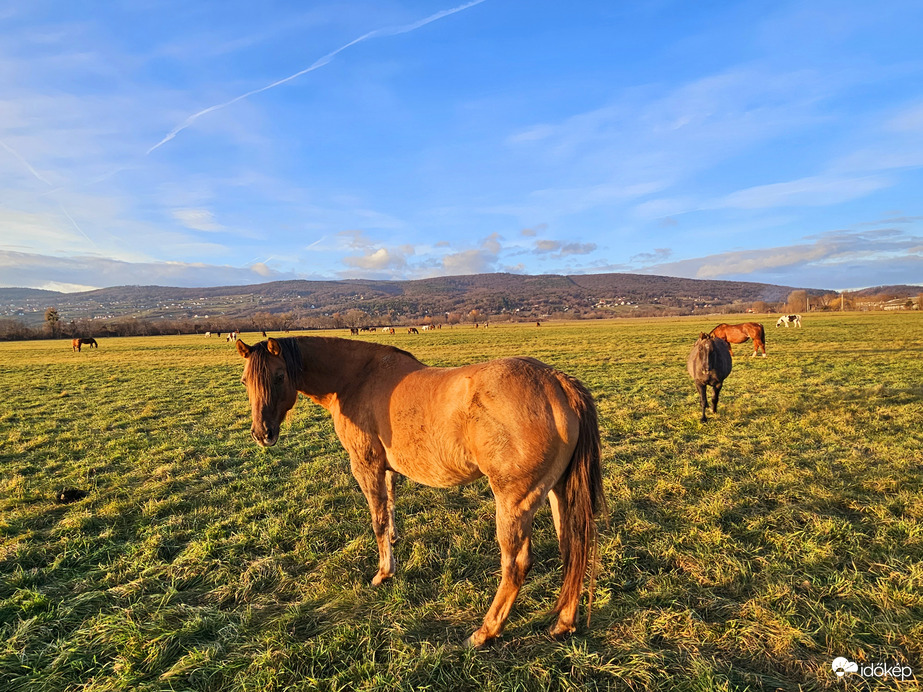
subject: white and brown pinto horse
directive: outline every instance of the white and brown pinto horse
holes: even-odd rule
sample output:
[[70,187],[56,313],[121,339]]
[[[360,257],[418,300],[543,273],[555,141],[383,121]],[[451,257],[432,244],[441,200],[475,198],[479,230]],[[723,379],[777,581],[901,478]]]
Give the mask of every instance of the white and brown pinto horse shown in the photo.
[[783,326],[783,325],[787,328],[791,325],[797,328],[801,328],[801,315],[795,314],[790,315],[784,315],[779,318],[776,324],[776,327]]
[[395,574],[395,473],[429,486],[446,487],[466,484],[486,475],[496,500],[496,528],[502,556],[501,583],[481,627],[464,642],[475,648],[499,636],[533,561],[531,543],[533,515],[548,497],[563,561],[563,585],[554,609],[558,616],[551,635],[565,635],[574,631],[585,575],[595,549],[597,511],[604,507],[597,414],[592,396],[579,381],[532,358],[508,358],[456,368],[428,367],[406,352],[387,345],[326,337],[296,337],[266,340],[250,347],[238,340],[237,349],[246,359],[242,381],[246,385],[252,412],[251,437],[262,446],[273,446],[279,438],[281,423],[301,392],[330,412],[339,439],[349,453],[351,469],[368,502],[380,558],[372,584],[377,586]]

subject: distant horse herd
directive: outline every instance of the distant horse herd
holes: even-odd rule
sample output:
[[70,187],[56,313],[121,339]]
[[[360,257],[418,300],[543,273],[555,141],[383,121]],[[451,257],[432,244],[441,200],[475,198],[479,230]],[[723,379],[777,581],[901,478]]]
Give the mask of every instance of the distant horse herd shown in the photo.
[[[607,515],[602,483],[600,435],[596,405],[588,389],[578,380],[531,357],[511,357],[455,368],[428,367],[408,352],[389,345],[350,339],[305,336],[267,339],[250,347],[233,331],[227,337],[245,360],[243,378],[251,408],[251,438],[262,447],[271,447],[278,441],[283,420],[302,394],[328,410],[341,443],[349,454],[351,470],[368,502],[380,560],[371,584],[378,586],[395,575],[396,563],[392,546],[398,536],[395,513],[395,482],[398,474],[433,487],[462,486],[486,475],[495,499],[496,533],[501,553],[500,584],[481,626],[464,641],[467,647],[480,647],[499,636],[532,564],[533,515],[548,500],[563,565],[561,589],[553,612],[558,616],[549,633],[559,638],[575,631],[587,570],[591,570],[586,624],[592,607],[596,565],[597,514]],[[719,324],[709,333],[700,333],[685,363],[698,393],[703,423],[707,421],[707,388],[712,387],[711,413],[717,413],[720,391],[733,366],[731,345],[753,340],[753,355],[767,356],[763,324],[749,322],[740,324]],[[781,316],[776,326],[801,326],[800,315]],[[82,345],[99,346],[93,338],[74,338],[74,351]],[[350,335],[375,331],[373,327],[350,327]],[[406,330],[413,335],[439,327],[427,325]],[[395,335],[393,326],[379,331]]]

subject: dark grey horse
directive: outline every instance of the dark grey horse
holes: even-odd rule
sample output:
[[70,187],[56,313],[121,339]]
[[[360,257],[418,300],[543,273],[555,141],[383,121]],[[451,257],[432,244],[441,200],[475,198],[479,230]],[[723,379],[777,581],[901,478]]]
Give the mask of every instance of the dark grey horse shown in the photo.
[[732,367],[732,361],[729,345],[724,339],[701,333],[687,359],[687,371],[693,380],[700,395],[702,411],[701,422],[706,422],[707,396],[706,387],[710,385],[713,389],[712,412],[717,413],[719,394],[724,381],[731,371]]

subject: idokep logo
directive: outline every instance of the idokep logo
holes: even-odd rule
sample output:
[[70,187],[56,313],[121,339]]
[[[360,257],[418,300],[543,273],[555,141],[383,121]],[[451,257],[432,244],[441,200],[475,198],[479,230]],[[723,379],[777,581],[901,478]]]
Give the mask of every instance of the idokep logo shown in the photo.
[[858,664],[849,660],[844,657],[836,657],[832,663],[832,669],[838,677],[842,677],[847,673],[854,673],[858,672]]
[[836,657],[832,663],[832,670],[840,679],[848,673],[855,673],[864,678],[892,678],[898,680],[910,680],[913,676],[913,672],[910,666],[887,663],[864,664],[860,665],[843,657]]

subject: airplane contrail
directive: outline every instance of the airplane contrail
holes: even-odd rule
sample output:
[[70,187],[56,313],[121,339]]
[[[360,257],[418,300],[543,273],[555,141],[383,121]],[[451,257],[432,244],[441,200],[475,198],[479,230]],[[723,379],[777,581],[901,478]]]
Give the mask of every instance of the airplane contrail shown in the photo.
[[[34,177],[49,187],[52,187],[52,183],[34,169],[30,163],[16,151],[0,139],[0,146],[4,149],[25,166]],[[83,236],[92,246],[97,247],[95,243],[82,229],[59,201],[55,201],[60,210],[82,237]],[[63,188],[55,188],[45,193],[41,195],[52,194]]]
[[31,174],[37,179],[50,187],[52,184],[32,167],[27,160],[3,141],[0,139],[0,147],[4,148],[9,153],[28,169]]
[[187,128],[204,115],[219,110],[252,96],[274,88],[315,70],[330,63],[335,56],[348,48],[371,38],[383,36],[391,36],[408,33],[443,18],[468,9],[486,0],[473,0],[451,9],[443,10],[411,24],[397,27],[390,27],[371,31],[347,43],[315,61],[312,65],[289,76],[257,89],[250,91],[225,102],[209,107],[191,115],[167,134],[162,140],[147,150],[146,155],[150,154],[157,149],[174,138],[177,134]]
[[98,247],[94,241],[87,235],[77,223],[74,219],[67,211],[59,201],[58,205],[60,209],[68,220],[69,220],[76,230],[94,247]]

